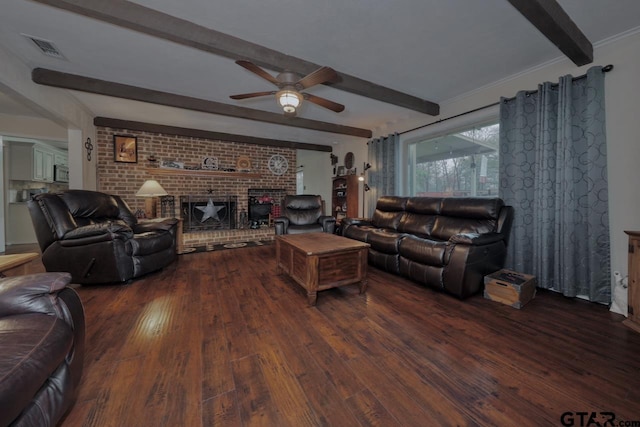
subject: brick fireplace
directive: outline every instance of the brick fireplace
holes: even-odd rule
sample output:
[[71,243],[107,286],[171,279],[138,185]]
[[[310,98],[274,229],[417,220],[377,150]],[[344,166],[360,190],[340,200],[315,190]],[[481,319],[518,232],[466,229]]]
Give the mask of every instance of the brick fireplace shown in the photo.
[[[146,179],[156,179],[174,200],[174,217],[183,218],[184,238],[185,246],[274,239],[274,228],[262,223],[259,228],[242,228],[240,217],[245,213],[248,217],[250,199],[270,194],[276,204],[287,194],[296,194],[295,168],[296,162],[296,150],[289,148],[197,138],[111,128],[97,127],[98,191],[120,195],[134,211],[144,208],[144,199],[134,196]],[[185,226],[184,205],[185,197],[194,199],[194,206],[188,208],[195,222],[199,222],[210,197],[215,206],[221,200],[233,201],[234,206],[228,205],[228,215],[233,217],[233,224],[222,228],[218,220],[207,218],[202,223],[208,222],[209,228],[200,227],[195,223],[188,230]],[[137,144],[137,163],[114,162],[113,135],[135,136]],[[280,154],[287,159],[290,168],[281,176],[272,174],[268,168],[268,159],[275,154]],[[212,158],[217,158],[218,170],[201,170],[204,160]],[[172,169],[158,168],[162,160],[173,161],[183,165],[184,169]],[[243,159],[242,166],[246,166],[246,159],[250,160],[250,168],[238,169],[238,159]],[[224,214],[224,208],[218,211]]]

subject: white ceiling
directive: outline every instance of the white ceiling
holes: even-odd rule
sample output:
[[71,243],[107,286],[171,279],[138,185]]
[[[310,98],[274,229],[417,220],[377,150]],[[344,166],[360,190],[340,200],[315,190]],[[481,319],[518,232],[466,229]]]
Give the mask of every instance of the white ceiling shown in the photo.
[[[260,0],[135,0],[139,4],[245,40],[391,88],[440,104],[470,91],[561,57],[562,53],[505,0]],[[231,94],[272,90],[270,83],[236,65],[232,60],[28,0],[3,0],[0,15],[0,44],[17,55],[31,68],[39,67],[240,106],[279,113],[274,97],[238,101],[228,99]],[[353,137],[203,113],[73,91],[74,95],[96,116],[319,144],[358,139]],[[335,113],[307,102],[299,112],[299,117],[373,130],[374,137],[385,124],[396,123],[398,132],[429,121],[430,117],[421,113],[320,85],[307,91],[346,105],[343,113]],[[640,26],[640,0],[558,0],[560,4],[593,44]],[[53,41],[67,59],[63,60],[44,56],[22,33]],[[0,113],[28,115],[28,110],[0,94]],[[116,10],[119,2],[111,1]]]

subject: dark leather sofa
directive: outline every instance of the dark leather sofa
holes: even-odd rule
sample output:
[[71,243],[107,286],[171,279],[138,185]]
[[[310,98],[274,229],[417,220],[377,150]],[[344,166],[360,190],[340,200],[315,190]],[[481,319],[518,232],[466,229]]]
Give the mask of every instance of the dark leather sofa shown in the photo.
[[276,235],[308,233],[311,232],[324,232],[333,234],[335,230],[336,219],[332,216],[323,215],[323,205],[321,196],[317,195],[286,195],[281,206],[282,212],[281,216],[274,219],[274,223]]
[[138,220],[123,200],[118,196],[87,190],[70,190],[57,193],[45,193],[36,195],[27,203],[42,254],[42,261],[47,271],[65,271],[71,273],[73,282],[81,284],[103,284],[127,281],[167,266],[176,259],[176,237],[178,220],[174,218],[151,220]]
[[369,263],[390,272],[406,277],[430,287],[444,291],[463,299],[480,291],[483,286],[483,276],[503,268],[513,215],[513,209],[498,198],[444,198],[383,196],[377,202],[375,212],[370,220],[348,218],[343,220],[343,236],[369,243]]
[[67,273],[41,273],[0,279],[0,426],[55,426],[74,403],[83,368],[85,328],[83,307],[77,293],[68,286],[72,277]]

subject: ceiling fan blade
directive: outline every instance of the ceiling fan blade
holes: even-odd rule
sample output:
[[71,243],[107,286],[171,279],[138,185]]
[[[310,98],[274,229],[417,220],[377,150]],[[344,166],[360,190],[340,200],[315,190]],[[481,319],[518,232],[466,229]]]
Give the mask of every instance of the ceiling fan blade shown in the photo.
[[237,60],[236,63],[237,64],[270,82],[279,87],[280,82],[273,76],[258,66],[248,61],[244,60]]
[[310,102],[333,111],[336,112],[341,112],[345,109],[344,105],[334,102],[324,98],[309,94],[305,93],[304,92],[303,97]]
[[299,86],[303,89],[308,88],[312,86],[330,81],[337,80],[338,76],[337,72],[333,69],[329,67],[324,66],[309,74],[298,81],[294,86]]
[[240,94],[230,96],[231,99],[235,99],[235,100],[251,98],[276,94],[276,91],[269,91],[267,92],[256,92],[252,93]]

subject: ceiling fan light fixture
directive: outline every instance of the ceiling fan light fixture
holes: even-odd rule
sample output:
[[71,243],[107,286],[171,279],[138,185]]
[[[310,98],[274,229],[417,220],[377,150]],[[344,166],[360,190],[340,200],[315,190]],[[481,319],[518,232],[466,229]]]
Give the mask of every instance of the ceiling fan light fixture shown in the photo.
[[276,95],[279,103],[282,107],[285,113],[295,113],[296,109],[301,103],[302,99],[301,95],[297,92],[289,89],[280,90]]

